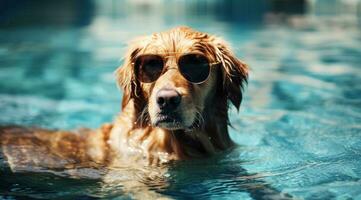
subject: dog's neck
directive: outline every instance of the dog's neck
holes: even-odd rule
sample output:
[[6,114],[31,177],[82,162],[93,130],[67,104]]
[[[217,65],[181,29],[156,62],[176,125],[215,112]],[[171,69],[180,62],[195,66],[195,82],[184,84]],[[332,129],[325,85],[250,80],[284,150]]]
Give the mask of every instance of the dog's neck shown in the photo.
[[[119,116],[111,132],[109,142],[112,149],[118,154],[132,159],[147,158],[150,163],[165,162],[170,160],[187,159],[212,154],[225,149],[233,145],[228,133],[228,127],[227,104],[226,100],[222,101],[215,106],[208,106],[212,109],[205,109],[203,113],[204,119],[203,126],[189,130],[178,130],[172,131],[157,127],[153,127],[147,124],[141,125],[137,122],[140,116],[139,108],[134,107],[139,104],[134,102],[134,100],[130,100],[127,105],[123,107],[123,111]],[[220,110],[225,111],[221,113],[216,112]]]

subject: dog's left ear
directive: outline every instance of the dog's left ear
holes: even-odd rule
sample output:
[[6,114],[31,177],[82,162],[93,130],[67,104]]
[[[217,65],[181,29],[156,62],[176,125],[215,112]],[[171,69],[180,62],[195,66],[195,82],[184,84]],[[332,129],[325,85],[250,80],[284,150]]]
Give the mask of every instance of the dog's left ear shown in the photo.
[[243,62],[237,58],[235,56],[228,46],[224,41],[217,37],[214,41],[215,49],[216,49],[215,53],[217,61],[221,63],[222,67],[223,83],[223,89],[227,97],[236,108],[239,109],[242,99],[242,92],[244,84],[246,84],[248,79],[248,66]]
[[134,76],[132,63],[137,54],[140,50],[141,49],[134,47],[130,47],[124,59],[124,61],[123,65],[118,68],[115,72],[117,78],[117,82],[118,84],[123,90],[122,108],[124,108],[133,97],[134,99],[137,95],[138,86],[138,82],[136,81]]

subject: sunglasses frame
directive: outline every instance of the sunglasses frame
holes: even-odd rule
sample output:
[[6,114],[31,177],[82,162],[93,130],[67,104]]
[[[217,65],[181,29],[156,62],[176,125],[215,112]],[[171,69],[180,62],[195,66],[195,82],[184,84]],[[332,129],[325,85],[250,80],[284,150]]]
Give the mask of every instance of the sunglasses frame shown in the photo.
[[[186,54],[182,54],[178,57],[176,57],[177,67],[171,67],[167,69],[177,69],[184,78],[189,82],[193,84],[201,84],[205,82],[209,79],[211,72],[211,67],[217,65],[221,63],[220,61],[212,62],[209,61],[209,60],[204,54],[200,53],[184,53]],[[206,79],[200,82],[192,82],[187,79],[183,74],[179,68],[179,61],[181,57],[185,56],[188,55],[199,55],[205,57],[208,62],[209,73],[208,74]],[[162,71],[159,75],[154,81],[148,82],[144,82],[138,79],[138,77],[136,74],[136,79],[141,82],[146,83],[152,83],[156,81],[161,75],[165,73],[166,59],[164,58],[171,57],[171,55],[163,56],[161,55],[163,54],[142,54],[135,57],[133,62],[131,62],[131,65],[134,67],[137,60],[139,58],[143,56],[153,56],[161,58],[161,59],[163,63],[162,67]],[[171,53],[166,53],[169,54],[177,54],[177,52],[169,52]]]

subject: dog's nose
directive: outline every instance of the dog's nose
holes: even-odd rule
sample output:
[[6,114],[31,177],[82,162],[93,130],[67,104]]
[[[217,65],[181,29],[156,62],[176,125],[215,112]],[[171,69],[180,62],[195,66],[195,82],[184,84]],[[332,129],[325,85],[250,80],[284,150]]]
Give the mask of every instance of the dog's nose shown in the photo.
[[156,101],[160,109],[168,111],[176,109],[179,105],[181,101],[181,96],[176,90],[172,89],[162,89],[157,92]]

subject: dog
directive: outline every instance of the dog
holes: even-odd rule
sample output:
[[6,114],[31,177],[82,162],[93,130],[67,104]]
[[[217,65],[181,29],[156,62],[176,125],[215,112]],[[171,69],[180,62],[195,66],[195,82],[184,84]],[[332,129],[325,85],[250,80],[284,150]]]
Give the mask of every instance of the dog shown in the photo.
[[52,131],[39,128],[27,128],[16,126],[1,127],[0,142],[2,151],[11,167],[20,169],[28,166],[53,168],[83,166],[96,163],[108,166],[118,166],[125,162],[139,162],[149,165],[155,165],[175,160],[182,160],[208,156],[229,148],[234,145],[228,133],[229,120],[227,111],[230,103],[239,109],[242,99],[242,90],[248,76],[248,68],[246,64],[237,58],[226,43],[220,38],[209,34],[196,31],[188,27],[178,27],[167,31],[139,38],[132,42],[125,57],[123,65],[116,70],[118,84],[123,90],[122,111],[113,124],[106,124],[96,130],[82,129],[74,132],[60,131]]
[[[83,128],[75,131],[48,130],[36,127],[4,126],[0,127],[0,158],[3,156],[13,172],[55,170],[49,172],[56,173],[56,169],[65,169],[70,175],[79,177],[81,170],[76,169],[105,167],[109,169],[115,169],[120,166],[126,169],[128,174],[136,174],[127,180],[115,170],[108,170],[103,178],[106,187],[118,184],[117,177],[121,177],[122,189],[128,193],[132,193],[135,199],[147,199],[164,198],[165,196],[148,189],[144,180],[149,178],[166,187],[167,183],[163,181],[164,175],[167,170],[166,163],[177,160],[185,160],[209,157],[230,148],[235,145],[228,134],[228,108],[232,103],[238,110],[241,104],[243,88],[247,82],[249,69],[247,65],[236,57],[224,40],[215,36],[197,31],[187,27],[177,27],[170,30],[138,38],[131,43],[125,57],[123,65],[116,70],[117,82],[123,90],[122,111],[112,124],[105,124],[95,130]],[[259,174],[248,174],[246,170],[240,167],[239,173],[248,178],[246,183],[251,185],[243,188],[255,199],[293,199],[290,195],[281,193],[276,189],[258,179]],[[152,172],[148,166],[157,168]],[[139,173],[145,174],[143,178],[139,178]]]

